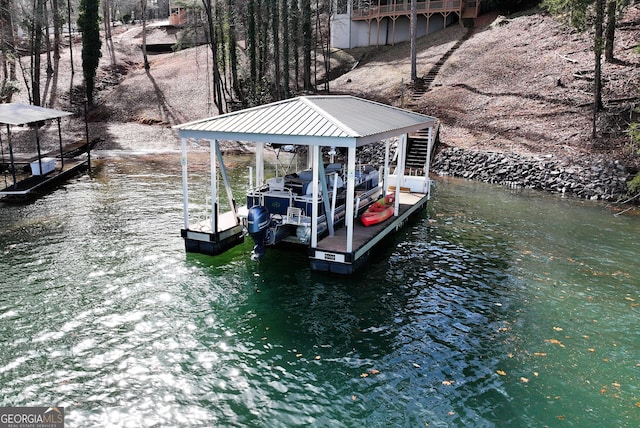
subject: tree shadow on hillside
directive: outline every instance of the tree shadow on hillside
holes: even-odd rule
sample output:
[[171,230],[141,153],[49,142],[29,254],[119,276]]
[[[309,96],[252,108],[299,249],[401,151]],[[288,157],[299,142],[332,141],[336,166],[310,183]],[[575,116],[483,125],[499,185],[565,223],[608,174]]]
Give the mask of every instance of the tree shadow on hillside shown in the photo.
[[152,75],[149,70],[146,70],[146,75],[151,83],[153,87],[154,93],[157,101],[157,105],[160,110],[161,115],[165,117],[167,122],[172,123],[178,123],[183,122],[186,120],[177,116],[167,101],[163,91],[158,85],[156,81]]
[[474,93],[489,97],[513,97],[522,98],[549,103],[562,105],[570,107],[579,107],[584,106],[581,104],[577,104],[571,100],[562,100],[562,99],[546,97],[538,94],[531,94],[512,92],[486,92],[479,89],[463,83],[451,84],[452,87],[457,87],[462,88]]

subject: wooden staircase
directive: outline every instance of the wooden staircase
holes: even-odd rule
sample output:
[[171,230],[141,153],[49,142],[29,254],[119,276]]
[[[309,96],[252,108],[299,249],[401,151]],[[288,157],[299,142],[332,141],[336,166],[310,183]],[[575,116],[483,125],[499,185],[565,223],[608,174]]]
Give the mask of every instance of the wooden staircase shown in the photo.
[[429,135],[427,129],[421,130],[409,135],[407,143],[405,166],[408,175],[423,175],[424,173],[427,160],[432,158],[438,139],[439,126],[433,130],[434,143],[431,148],[433,153],[429,153]]
[[430,85],[432,84],[439,73],[441,68],[452,54],[467,40],[472,36],[473,31],[473,27],[467,27],[467,31],[464,36],[459,39],[433,66],[426,75],[418,78],[410,84],[410,95],[406,106],[412,110],[419,102],[419,101],[424,94],[429,91]]
[[441,68],[453,53],[466,41],[471,37],[474,29],[468,26],[466,34],[455,43],[434,65],[429,71],[422,79],[424,83],[424,88],[425,92],[427,91],[439,73]]

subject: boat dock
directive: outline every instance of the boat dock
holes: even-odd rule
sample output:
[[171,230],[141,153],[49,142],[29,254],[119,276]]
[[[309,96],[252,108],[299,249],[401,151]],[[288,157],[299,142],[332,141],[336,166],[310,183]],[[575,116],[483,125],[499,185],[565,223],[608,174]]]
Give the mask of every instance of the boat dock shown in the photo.
[[[60,120],[64,117],[69,116],[73,113],[29,105],[13,103],[0,104],[0,124],[6,126],[6,143],[0,140],[1,149],[0,170],[4,175],[4,187],[0,192],[0,200],[11,202],[28,200],[38,196],[47,190],[67,180],[74,175],[90,167],[90,153],[93,143],[87,139],[71,143],[63,144]],[[27,154],[23,153],[15,154],[12,130],[16,126],[26,128],[33,133],[31,148],[34,152]],[[55,120],[57,124],[58,143],[56,148],[43,151],[40,134],[38,129],[44,122]]]
[[366,227],[358,222],[354,222],[353,235],[353,247],[351,252],[346,252],[347,244],[347,232],[345,228],[338,229],[333,236],[328,236],[319,241],[316,248],[310,248],[308,252],[312,269],[322,271],[343,274],[351,274],[358,270],[369,258],[371,251],[383,240],[396,232],[406,224],[413,215],[421,213],[427,205],[429,198],[429,194],[413,193],[400,193],[399,215],[387,221],[371,226]]
[[[243,242],[245,235],[250,234],[255,244],[250,258],[260,260],[269,247],[285,244],[300,247],[307,253],[313,270],[349,275],[362,268],[375,247],[406,224],[410,218],[424,211],[430,196],[429,166],[438,124],[436,118],[351,96],[326,95],[299,97],[175,126],[182,140],[183,209],[184,218],[181,232],[187,252],[196,252],[215,256]],[[210,149],[210,217],[203,221],[192,221],[190,217],[188,186],[189,176],[187,140],[208,141]],[[245,204],[238,204],[234,199],[219,144],[220,140],[242,141],[255,144],[255,173],[251,171]],[[265,149],[266,145],[285,148],[294,154],[298,149],[306,155],[306,168],[283,176],[265,177]],[[360,159],[362,148],[372,144],[382,144],[384,148],[384,165],[370,165]],[[371,220],[371,213],[367,212],[367,226],[363,225],[360,217],[373,205],[388,198],[385,215]],[[424,149],[418,161],[411,156],[410,134],[420,132]],[[220,213],[220,199],[225,193],[231,210]]]

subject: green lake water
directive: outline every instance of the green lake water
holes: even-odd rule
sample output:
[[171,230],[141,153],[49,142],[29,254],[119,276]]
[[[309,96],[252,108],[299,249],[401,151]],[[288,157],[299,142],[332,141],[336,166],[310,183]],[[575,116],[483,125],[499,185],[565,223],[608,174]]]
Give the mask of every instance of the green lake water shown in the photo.
[[[437,179],[428,211],[386,244],[362,273],[348,278],[311,272],[305,255],[271,249],[260,264],[250,261],[251,240],[218,258],[185,253],[179,231],[183,224],[179,154],[126,156],[113,152],[98,154],[91,177],[81,176],[29,205],[0,205],[0,406],[65,406],[67,427],[326,426],[365,427],[640,427],[640,217],[632,212],[618,217],[604,204],[451,179]],[[194,206],[206,204],[207,160],[204,156],[190,188]],[[235,182],[246,182],[245,158],[230,162]]]

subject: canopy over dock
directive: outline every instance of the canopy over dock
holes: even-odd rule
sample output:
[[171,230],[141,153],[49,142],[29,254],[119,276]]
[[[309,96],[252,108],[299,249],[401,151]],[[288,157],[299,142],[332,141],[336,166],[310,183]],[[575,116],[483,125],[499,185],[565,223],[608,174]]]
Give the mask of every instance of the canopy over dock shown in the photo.
[[40,122],[64,117],[72,115],[72,113],[68,112],[36,106],[17,103],[7,103],[5,104],[0,104],[0,124],[5,125],[12,125],[17,126]]
[[[4,145],[1,140],[2,148],[2,169],[12,174],[12,184],[0,191],[0,198],[15,199],[27,199],[37,191],[55,184],[68,177],[87,164],[90,159],[67,159],[65,164],[65,159],[84,152],[89,153],[90,148],[88,141],[81,143],[74,143],[67,146],[63,146],[61,127],[61,118],[70,116],[74,113],[48,108],[18,103],[0,104],[0,125],[5,125],[8,143],[9,159],[6,163]],[[24,160],[15,157],[11,130],[13,126],[22,126],[34,124],[36,155]],[[43,153],[38,129],[40,124],[52,120],[56,120],[59,144],[59,149]],[[32,174],[31,176],[18,179],[17,166],[21,164],[28,164]]]
[[[218,208],[215,177],[216,156],[226,184],[227,180],[218,141],[223,140],[242,141],[256,144],[256,187],[264,183],[264,166],[263,149],[265,143],[307,146],[314,174],[312,199],[316,201],[321,193],[319,176],[323,178],[322,147],[343,148],[347,153],[346,176],[346,213],[354,213],[354,201],[356,169],[356,149],[366,145],[387,141],[385,166],[389,164],[389,146],[391,138],[398,137],[398,170],[400,175],[396,179],[396,193],[404,186],[403,175],[407,135],[428,128],[431,142],[434,136],[431,131],[438,125],[436,118],[372,101],[345,95],[320,95],[299,97],[175,126],[182,140],[184,227],[182,232],[188,251],[216,254],[227,249],[228,245],[222,242],[222,234],[234,229],[241,234],[241,229],[230,190],[227,191],[232,209],[232,223],[228,226],[220,226]],[[188,179],[186,139],[206,140],[210,141],[212,174],[211,199],[212,205],[210,234],[203,234],[190,228],[189,222],[187,184]],[[349,267],[344,272],[351,273],[359,256],[367,254],[370,248],[360,249],[354,246],[354,215],[347,215],[344,221],[346,233],[344,247],[337,259],[344,260]],[[330,260],[336,255],[320,250],[318,244],[318,218],[325,213],[317,213],[317,205],[314,201],[309,252],[309,258]],[[230,246],[236,245],[239,235],[228,238]],[[429,195],[425,196],[417,205],[424,206]],[[369,241],[376,243],[382,238],[378,235]],[[405,223],[406,218],[399,218],[399,224]],[[395,214],[398,218],[398,196]],[[423,193],[427,193],[423,182]],[[320,266],[318,270],[329,270]]]

